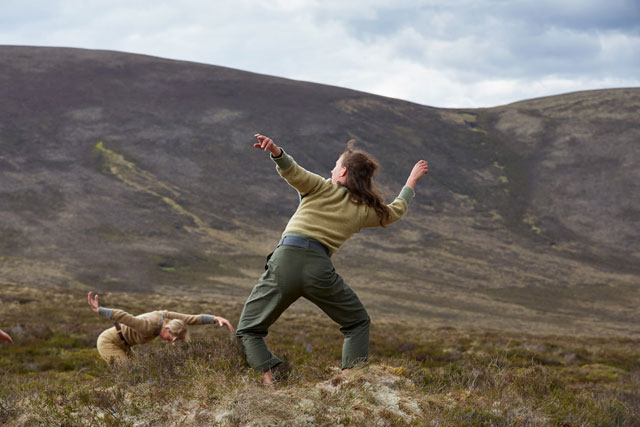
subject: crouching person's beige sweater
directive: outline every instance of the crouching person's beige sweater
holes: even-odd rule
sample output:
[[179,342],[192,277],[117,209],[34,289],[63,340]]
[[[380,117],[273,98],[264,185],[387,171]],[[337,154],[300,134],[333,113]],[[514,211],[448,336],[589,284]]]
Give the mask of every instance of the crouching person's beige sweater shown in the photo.
[[196,325],[214,323],[215,316],[208,314],[191,315],[167,311],[155,311],[134,316],[122,310],[99,307],[99,314],[120,324],[122,338],[118,332],[115,326],[108,329],[101,333],[97,341],[97,348],[101,357],[109,363],[116,361],[125,361],[129,357],[131,346],[147,343],[160,335],[164,319],[180,319],[187,325]]

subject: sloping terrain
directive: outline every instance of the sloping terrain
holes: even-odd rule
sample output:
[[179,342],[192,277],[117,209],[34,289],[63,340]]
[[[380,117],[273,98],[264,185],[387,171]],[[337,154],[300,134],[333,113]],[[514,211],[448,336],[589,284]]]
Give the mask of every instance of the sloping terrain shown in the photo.
[[[387,229],[365,230],[353,238],[333,257],[336,267],[359,294],[373,316],[436,324],[515,329],[536,332],[639,336],[640,270],[639,125],[640,88],[592,91],[526,101],[492,109],[460,110],[434,108],[339,88],[260,75],[220,67],[114,52],[73,49],[0,46],[0,265],[0,283],[178,295],[204,292],[213,297],[242,303],[297,203],[297,194],[280,179],[267,155],[252,148],[252,135],[257,131],[271,136],[308,169],[327,176],[350,137],[382,163],[379,181],[389,200],[398,192],[414,163],[422,157],[430,162],[430,174],[421,182],[407,218]],[[300,309],[313,309],[301,302]]]

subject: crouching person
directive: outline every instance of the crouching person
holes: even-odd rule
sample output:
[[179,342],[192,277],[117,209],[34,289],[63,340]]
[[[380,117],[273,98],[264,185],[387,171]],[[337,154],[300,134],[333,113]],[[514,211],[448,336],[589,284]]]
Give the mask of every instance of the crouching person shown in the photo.
[[189,341],[187,325],[197,325],[215,323],[227,327],[232,334],[234,329],[230,322],[224,318],[208,314],[191,315],[167,311],[155,311],[134,316],[122,310],[100,307],[97,293],[94,297],[92,292],[88,293],[88,301],[91,308],[94,312],[114,321],[114,326],[102,332],[97,341],[97,349],[101,357],[108,363],[126,361],[130,355],[132,346],[146,343],[158,337],[169,343],[181,341]]

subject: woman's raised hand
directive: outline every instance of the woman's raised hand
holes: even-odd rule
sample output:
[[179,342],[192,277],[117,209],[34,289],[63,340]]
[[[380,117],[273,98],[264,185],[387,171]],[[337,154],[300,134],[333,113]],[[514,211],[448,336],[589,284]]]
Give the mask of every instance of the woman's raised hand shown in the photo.
[[410,187],[415,190],[416,185],[418,180],[428,173],[428,163],[423,160],[419,160],[414,166],[407,181],[406,185]]
[[98,294],[95,294],[95,298],[92,299],[92,292],[91,290],[88,294],[88,302],[94,312],[98,313],[99,311]]
[[270,151],[273,156],[276,157],[280,156],[282,154],[282,150],[273,142],[273,140],[266,136],[259,134],[255,134],[254,137],[259,141],[256,143],[254,143],[254,147],[261,149],[265,151]]

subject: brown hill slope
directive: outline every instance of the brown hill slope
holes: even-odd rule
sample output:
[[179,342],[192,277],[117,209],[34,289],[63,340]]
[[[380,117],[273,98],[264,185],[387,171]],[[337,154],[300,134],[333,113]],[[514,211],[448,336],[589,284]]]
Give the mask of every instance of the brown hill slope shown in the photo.
[[435,323],[589,333],[639,334],[640,268],[638,152],[640,89],[593,91],[527,101],[492,109],[466,110],[438,109],[344,89],[254,74],[218,67],[114,52],[7,46],[0,48],[0,240],[0,282],[45,286],[51,284],[102,290],[201,292],[242,301],[259,275],[264,260],[297,204],[297,195],[276,174],[272,163],[252,146],[251,135],[258,131],[272,136],[305,167],[326,176],[351,136],[382,162],[380,181],[389,199],[398,192],[415,160],[426,157],[432,166],[406,219],[386,230],[367,230],[350,240],[333,260],[375,316],[395,316]]

